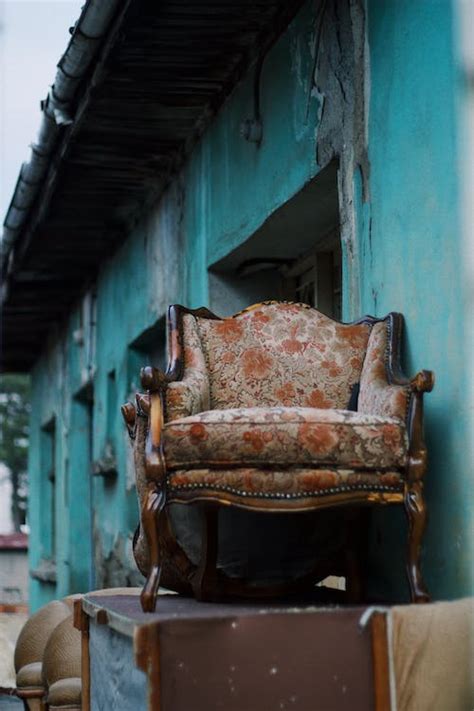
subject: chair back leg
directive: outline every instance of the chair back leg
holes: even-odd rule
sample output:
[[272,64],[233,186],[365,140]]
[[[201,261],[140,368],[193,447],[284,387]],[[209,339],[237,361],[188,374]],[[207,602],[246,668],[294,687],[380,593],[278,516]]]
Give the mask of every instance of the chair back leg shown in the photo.
[[217,572],[218,540],[218,507],[206,504],[204,511],[203,529],[200,561],[197,569],[193,577],[192,585],[194,594],[197,599],[203,601],[217,601],[218,597]]
[[420,565],[421,545],[426,525],[427,515],[426,505],[423,494],[423,485],[421,481],[417,481],[407,484],[404,501],[406,514],[408,521],[408,538],[407,565],[406,569],[410,589],[411,603],[425,603],[430,601],[430,597],[423,579]]
[[369,512],[367,509],[360,508],[353,511],[348,512],[346,527],[345,563],[346,579],[346,602],[353,604],[361,604],[366,601],[367,571],[367,559]]

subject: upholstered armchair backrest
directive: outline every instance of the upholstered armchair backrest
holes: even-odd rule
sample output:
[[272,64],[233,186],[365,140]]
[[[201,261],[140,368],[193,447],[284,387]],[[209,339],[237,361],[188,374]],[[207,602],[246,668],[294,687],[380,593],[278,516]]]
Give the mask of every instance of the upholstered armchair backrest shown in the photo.
[[[348,325],[338,323],[315,310],[300,304],[268,303],[259,305],[233,317],[221,320],[185,314],[183,318],[184,378],[199,383],[201,394],[208,394],[208,409],[265,406],[294,406],[348,409],[354,385],[359,382],[372,326],[367,323]],[[176,402],[171,402],[172,411]],[[172,419],[178,414],[173,411]],[[169,392],[172,401],[174,394]]]

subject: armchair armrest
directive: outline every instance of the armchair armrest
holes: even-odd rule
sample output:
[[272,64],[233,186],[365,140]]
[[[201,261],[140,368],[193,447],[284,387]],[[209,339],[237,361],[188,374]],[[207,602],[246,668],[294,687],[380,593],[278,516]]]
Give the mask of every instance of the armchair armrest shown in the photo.
[[358,409],[363,412],[380,415],[398,417],[405,420],[409,425],[412,395],[417,394],[421,397],[424,392],[432,391],[434,384],[434,374],[428,370],[421,370],[411,378],[406,377],[401,370],[399,352],[403,319],[401,315],[392,313],[387,321],[376,323],[372,331],[361,376]]
[[407,378],[397,366],[397,369],[389,369],[388,384],[399,385],[409,388],[412,392],[424,393],[425,392],[431,392],[434,386],[435,380],[433,371],[427,370],[420,370],[411,378]]
[[432,391],[435,381],[434,372],[427,370],[422,370],[410,379],[407,379],[406,387],[410,394],[407,404],[407,414],[406,421],[407,425],[409,442],[408,459],[408,481],[412,484],[422,479],[426,470],[427,458],[427,452],[424,438],[423,415],[423,393]]
[[433,388],[435,383],[435,379],[434,372],[429,370],[421,370],[412,378],[411,382],[411,386],[414,391],[422,393],[425,392],[431,392]]
[[146,476],[148,480],[160,481],[164,478],[165,472],[165,463],[163,454],[162,433],[164,421],[164,401],[166,389],[169,381],[169,376],[156,368],[148,366],[141,370],[141,383],[144,389],[148,390],[149,398],[149,424],[145,447],[145,466]]
[[136,394],[136,406],[130,402],[123,404],[121,411],[131,440],[135,474],[135,484],[139,507],[140,524],[136,530],[133,543],[133,549],[135,560],[140,571],[145,577],[148,573],[149,563],[149,552],[143,526],[143,512],[146,506],[150,484],[146,472],[146,465],[145,452],[147,432],[147,427],[150,405],[148,395]]
[[[162,432],[165,420],[172,420],[181,418],[209,408],[209,388],[207,374],[203,371],[192,367],[186,369],[182,379],[178,379],[182,372],[177,366],[165,373],[157,368],[149,366],[142,369],[140,374],[142,387],[148,392],[144,395],[137,395],[137,408],[148,417],[148,430],[145,446],[145,465],[147,480],[158,482],[164,479],[166,470],[165,461],[163,453]],[[135,416],[135,408],[131,405],[127,405],[122,408],[122,413],[130,434]]]
[[408,457],[408,480],[413,481],[421,480],[426,468],[426,450],[423,431],[423,394],[432,390],[434,386],[434,375],[432,371],[422,369],[411,378],[407,378],[401,371],[399,353],[403,320],[400,314],[392,313],[387,321],[377,323],[373,328],[361,376],[359,402],[359,411],[380,415],[398,417],[405,421],[409,440]]

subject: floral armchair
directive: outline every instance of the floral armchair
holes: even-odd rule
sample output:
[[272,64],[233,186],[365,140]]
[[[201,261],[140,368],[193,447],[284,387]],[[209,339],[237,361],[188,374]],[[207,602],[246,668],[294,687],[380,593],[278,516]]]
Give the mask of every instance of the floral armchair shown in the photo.
[[[170,363],[166,374],[152,367],[143,368],[141,378],[146,394],[137,395],[137,406],[127,403],[122,410],[133,444],[141,516],[134,542],[136,563],[147,578],[141,598],[144,611],[154,610],[160,580],[166,587],[207,600],[227,594],[253,594],[245,580],[223,582],[218,570],[218,508],[231,506],[258,512],[262,515],[293,514],[324,509],[353,511],[363,505],[404,504],[409,523],[407,569],[412,602],[423,602],[429,599],[420,571],[420,550],[426,515],[422,482],[426,467],[426,450],[423,437],[423,393],[433,389],[433,373],[421,370],[411,381],[403,377],[398,363],[403,316],[393,312],[382,320],[367,316],[352,324],[340,323],[303,304],[267,302],[250,307],[230,318],[220,319],[206,309],[191,310],[172,305],[168,316]],[[194,563],[178,539],[170,511],[175,504],[201,504],[205,512],[200,559]],[[299,579],[298,584],[313,585],[330,571],[322,565]],[[293,589],[292,581],[278,590]]]

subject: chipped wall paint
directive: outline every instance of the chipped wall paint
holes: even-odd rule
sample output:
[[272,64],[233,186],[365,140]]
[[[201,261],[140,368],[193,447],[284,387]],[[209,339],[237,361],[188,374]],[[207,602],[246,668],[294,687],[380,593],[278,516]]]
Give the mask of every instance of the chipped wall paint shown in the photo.
[[263,123],[263,136],[260,146],[240,138],[240,123],[253,115],[253,68],[246,79],[237,87],[193,153],[184,172],[186,188],[185,213],[187,304],[196,307],[208,302],[208,285],[207,268],[233,250],[257,229],[273,211],[297,192],[317,173],[316,150],[317,116],[321,105],[312,91],[311,70],[313,65],[315,30],[315,3],[306,4],[299,15],[265,58],[261,76],[261,111]]
[[[163,345],[159,323],[169,303],[181,302],[193,307],[209,303],[208,267],[243,243],[277,208],[291,198],[333,157],[339,158],[339,194],[344,281],[343,312],[348,319],[369,311],[377,316],[398,308],[407,316],[408,342],[405,355],[408,368],[433,367],[439,376],[435,392],[427,397],[426,415],[432,462],[427,486],[432,516],[426,546],[426,572],[434,597],[454,597],[469,592],[470,559],[466,551],[471,507],[465,494],[470,474],[462,455],[467,434],[463,397],[462,313],[456,283],[459,254],[456,174],[455,77],[450,3],[388,0],[384,3],[344,0],[328,4],[316,76],[312,77],[317,41],[317,3],[308,2],[265,59],[262,74],[263,141],[259,148],[239,136],[240,122],[252,115],[253,71],[238,85],[172,185],[135,228],[124,245],[102,265],[97,280],[61,330],[53,334],[35,368],[30,463],[30,523],[34,532],[44,531],[48,514],[41,504],[45,473],[41,463],[41,427],[56,417],[56,518],[58,585],[31,582],[32,610],[52,597],[101,585],[138,583],[131,556],[131,539],[138,517],[130,456],[118,407],[138,386],[138,369],[151,350]],[[406,592],[393,584],[402,578],[401,547],[386,547],[406,534],[401,512],[392,516],[391,535],[379,519],[372,542],[373,576],[400,597]],[[90,460],[102,459],[112,450],[118,471],[116,477],[90,477]],[[41,534],[31,536],[30,565],[35,568],[43,556]],[[444,100],[434,104],[432,57],[437,57],[437,94]],[[87,379],[93,383],[94,406],[87,405]],[[456,422],[445,417],[455,410]],[[87,312],[96,325],[87,324]]]
[[[439,0],[428,2],[402,0],[369,1],[368,6],[368,45],[370,50],[371,98],[369,122],[370,202],[363,206],[360,176],[356,174],[356,190],[360,208],[357,240],[361,254],[360,275],[362,311],[381,315],[392,309],[403,312],[407,322],[406,369],[410,374],[423,367],[435,370],[436,388],[426,398],[425,418],[430,465],[426,480],[429,520],[424,549],[424,566],[428,585],[437,599],[472,594],[472,503],[467,493],[472,488],[472,468],[465,457],[470,436],[468,421],[469,404],[464,385],[467,361],[465,352],[464,321],[469,317],[463,296],[457,112],[466,90],[458,74],[456,49],[459,45],[453,21],[454,4]],[[393,545],[404,529],[404,519],[394,513],[390,541],[381,547],[374,541],[374,567],[387,578],[386,588],[398,597],[403,573],[402,552]],[[435,66],[436,82],[432,81]]]
[[[67,467],[64,454],[57,454],[57,530],[62,541],[57,550],[58,582],[56,587],[32,581],[31,600],[33,609],[50,597],[103,584],[136,581],[129,545],[138,517],[136,498],[131,481],[131,461],[118,407],[139,387],[138,370],[147,354],[132,344],[165,314],[168,303],[182,302],[192,306],[209,304],[207,266],[245,240],[266,218],[317,173],[316,152],[317,116],[320,108],[310,80],[314,48],[315,4],[309,2],[267,55],[262,72],[261,95],[264,135],[260,148],[240,137],[240,122],[253,114],[253,69],[237,87],[197,147],[182,172],[159,201],[136,227],[125,244],[102,266],[95,287],[96,296],[95,346],[90,347],[87,332],[82,346],[73,340],[88,307],[80,303],[62,332],[55,335],[34,370],[34,411],[42,415],[34,418],[30,461],[31,481],[30,506],[32,527],[39,532],[48,514],[39,510],[37,497],[45,477],[40,465],[38,433],[40,424],[55,415],[65,428],[60,438],[61,452],[68,452]],[[87,437],[91,438],[92,460],[99,460],[111,445],[117,464],[116,478],[91,477],[87,460]],[[88,377],[94,385],[92,420],[87,424],[84,396]],[[31,547],[31,565],[36,566],[42,555],[41,540],[37,537]],[[73,486],[65,498],[66,467],[74,471]],[[80,555],[78,536],[65,535],[68,530],[76,532],[82,527]],[[115,407],[112,413],[109,391],[113,381]],[[85,352],[95,353],[94,362],[87,365]],[[61,349],[62,367],[58,370],[57,349]]]
[[365,33],[365,8],[361,0],[349,2],[328,3],[320,43],[320,59],[314,81],[323,104],[321,119],[318,129],[317,156],[319,165],[326,165],[334,158],[339,159],[338,185],[340,220],[340,235],[343,254],[343,313],[346,320],[357,318],[361,312],[359,246],[356,238],[354,198],[354,172],[358,171],[362,178],[364,202],[369,197],[369,163],[367,153],[367,85],[368,81]]

